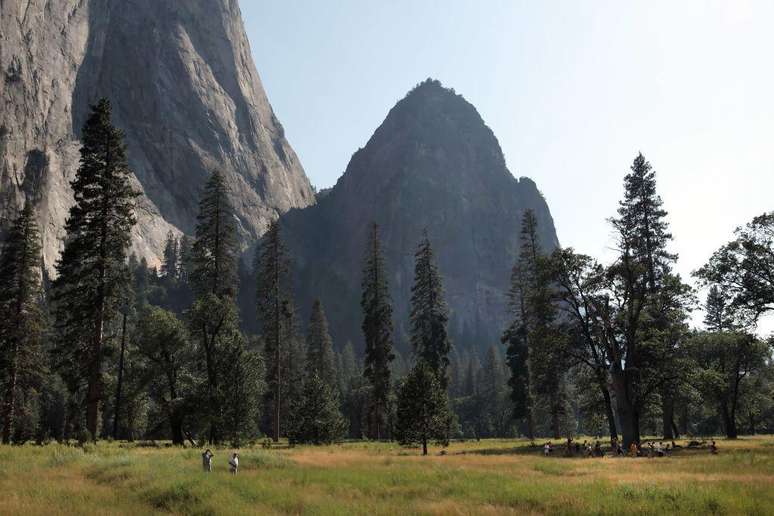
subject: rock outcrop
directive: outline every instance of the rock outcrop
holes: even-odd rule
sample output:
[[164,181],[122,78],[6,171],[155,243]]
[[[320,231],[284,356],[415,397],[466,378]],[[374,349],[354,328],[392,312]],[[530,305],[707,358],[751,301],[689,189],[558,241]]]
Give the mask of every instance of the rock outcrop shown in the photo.
[[515,179],[508,170],[498,141],[471,104],[436,81],[427,80],[412,91],[394,107],[363,149],[357,151],[334,188],[318,199],[317,205],[301,210],[291,210],[280,219],[294,260],[298,301],[303,314],[307,313],[315,297],[321,298],[329,317],[332,332],[339,348],[349,339],[362,352],[360,306],[360,278],[369,223],[380,224],[392,292],[398,347],[407,350],[409,301],[414,271],[414,253],[422,232],[426,227],[437,256],[451,312],[451,332],[458,349],[483,349],[496,342],[505,323],[510,271],[518,254],[520,225],[524,209],[533,209],[537,216],[542,245],[549,250],[559,245],[548,206],[532,179]]
[[210,171],[218,167],[227,177],[245,246],[259,237],[270,219],[294,207],[303,207],[315,202],[312,189],[269,104],[253,62],[236,0],[0,0],[0,225],[6,225],[26,197],[35,201],[43,236],[45,265],[51,269],[60,251],[63,225],[72,201],[70,184],[78,165],[78,134],[91,103],[104,96],[112,100],[114,121],[125,132],[130,164],[142,194],[133,241],[134,251],[157,264],[167,230],[193,232],[199,191]]

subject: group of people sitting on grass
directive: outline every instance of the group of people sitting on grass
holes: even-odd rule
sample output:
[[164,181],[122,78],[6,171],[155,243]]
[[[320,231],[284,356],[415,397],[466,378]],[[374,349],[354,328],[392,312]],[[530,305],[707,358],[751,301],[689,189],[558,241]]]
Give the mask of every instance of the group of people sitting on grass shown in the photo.
[[[208,473],[212,471],[212,462],[214,455],[210,449],[206,449],[202,454],[203,467],[204,471]],[[238,473],[239,465],[239,460],[238,455],[235,451],[229,461],[229,470],[231,474],[235,475]]]
[[[682,447],[673,441],[665,445],[659,441],[651,441],[644,445],[639,442],[632,442],[628,451],[628,456],[633,457],[646,457],[651,458],[668,456],[674,451]],[[568,457],[578,456],[589,457],[603,457],[605,454],[602,448],[600,441],[596,440],[593,445],[591,441],[584,440],[582,444],[568,437],[564,451],[564,455]],[[623,447],[622,443],[616,438],[611,439],[611,452],[614,457],[622,457],[627,456],[627,452]],[[554,447],[551,441],[547,441],[543,447],[545,457],[550,456],[554,453]],[[718,454],[718,449],[716,443],[712,439],[709,449],[712,454]]]

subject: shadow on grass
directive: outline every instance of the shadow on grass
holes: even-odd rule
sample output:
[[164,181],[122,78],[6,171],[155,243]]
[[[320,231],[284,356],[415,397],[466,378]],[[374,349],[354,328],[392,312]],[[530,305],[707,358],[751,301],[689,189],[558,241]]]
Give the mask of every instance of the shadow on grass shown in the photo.
[[503,448],[488,448],[465,450],[454,453],[452,455],[472,455],[495,456],[509,455],[530,456],[543,453],[543,449],[542,446],[534,445],[536,446],[523,446]]

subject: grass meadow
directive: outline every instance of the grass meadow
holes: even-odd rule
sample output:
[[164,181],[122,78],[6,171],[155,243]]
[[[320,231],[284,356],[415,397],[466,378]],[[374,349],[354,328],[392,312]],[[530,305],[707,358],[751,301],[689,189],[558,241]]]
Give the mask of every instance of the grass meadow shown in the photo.
[[183,514],[206,515],[229,514],[440,514],[774,514],[774,435],[719,442],[720,454],[712,456],[707,449],[681,450],[667,458],[587,458],[541,457],[541,451],[520,440],[493,440],[453,443],[443,452],[433,447],[430,456],[421,457],[418,450],[402,448],[394,444],[353,442],[330,446],[240,450],[241,471],[236,477],[227,472],[228,448],[216,449],[212,474],[202,472],[200,450],[103,442],[82,447],[60,445],[0,447],[0,515],[112,514]]

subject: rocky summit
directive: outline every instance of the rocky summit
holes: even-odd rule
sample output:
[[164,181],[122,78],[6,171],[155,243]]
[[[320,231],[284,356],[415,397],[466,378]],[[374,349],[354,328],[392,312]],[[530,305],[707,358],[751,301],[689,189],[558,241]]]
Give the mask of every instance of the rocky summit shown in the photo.
[[360,276],[370,222],[379,223],[393,299],[397,342],[400,350],[407,351],[409,302],[414,273],[414,253],[423,231],[427,230],[437,257],[451,313],[450,331],[457,349],[481,350],[496,342],[505,323],[510,271],[518,255],[521,220],[525,209],[535,210],[542,245],[549,250],[559,245],[547,204],[533,181],[527,178],[516,179],[507,168],[499,143],[473,106],[460,95],[431,79],[417,86],[395,106],[364,147],[355,153],[339,182],[310,208],[290,211],[280,219],[294,262],[298,300],[302,313],[307,314],[315,297],[321,298],[330,319],[332,334],[340,348],[348,339],[362,352],[360,322]]
[[113,103],[113,122],[125,132],[129,158],[137,189],[142,191],[132,250],[157,265],[167,231],[193,233],[199,192],[208,174],[217,167],[224,173],[231,191],[241,235],[245,246],[262,234],[269,220],[291,208],[307,206],[315,201],[312,189],[271,108],[254,65],[237,0],[0,0],[0,226],[5,227],[26,198],[34,201],[42,232],[46,267],[51,269],[60,251],[63,227],[72,199],[70,184],[79,163],[79,132],[90,104],[105,96]]

